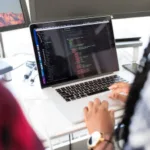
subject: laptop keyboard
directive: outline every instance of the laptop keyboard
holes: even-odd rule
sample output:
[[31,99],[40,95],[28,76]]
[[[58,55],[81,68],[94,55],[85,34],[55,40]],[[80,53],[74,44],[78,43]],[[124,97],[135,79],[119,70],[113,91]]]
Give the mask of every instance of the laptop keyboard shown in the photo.
[[72,85],[74,86],[69,86],[58,89],[55,90],[67,101],[67,102],[75,100],[89,96],[103,92],[109,91],[108,87],[109,87],[113,84],[119,82],[127,82],[124,79],[116,75],[112,75],[114,76],[111,76],[103,78],[90,81],[78,84]]

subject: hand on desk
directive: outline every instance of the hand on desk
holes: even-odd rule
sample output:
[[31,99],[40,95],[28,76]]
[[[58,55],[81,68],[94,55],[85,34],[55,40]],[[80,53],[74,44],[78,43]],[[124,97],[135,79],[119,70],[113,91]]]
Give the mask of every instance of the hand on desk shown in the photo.
[[108,88],[112,91],[111,94],[110,93],[109,98],[113,99],[114,100],[118,99],[119,100],[124,101],[122,102],[126,102],[130,89],[130,84],[123,82],[119,82],[121,83],[117,83],[113,85],[110,87]]
[[[84,110],[84,117],[87,128],[89,132],[89,134],[91,134],[98,131],[99,132],[104,134],[105,141],[106,140],[111,140],[114,129],[115,120],[114,117],[114,111],[108,111],[108,102],[106,101],[101,102],[99,99],[95,99],[94,102],[89,102],[88,107],[85,107]],[[106,143],[104,142],[100,143],[92,150],[99,150],[104,149],[104,148],[106,145]],[[112,145],[108,145],[109,150],[113,150]]]
[[85,107],[84,110],[84,116],[85,122],[89,131],[90,135],[91,134],[96,131],[98,131],[102,133],[110,134],[110,136],[113,132],[114,126],[114,111],[108,111],[108,102],[106,101],[101,102],[99,99],[95,99],[94,102],[89,102],[88,107]]
[[[96,131],[97,131],[104,134],[105,136],[104,138],[107,140],[111,140],[114,129],[115,120],[114,117],[114,111],[108,111],[108,102],[106,101],[101,102],[99,99],[95,99],[94,102],[89,102],[88,107],[85,107],[84,110],[84,117],[87,128],[89,132],[90,135]],[[109,89],[112,90],[112,91],[109,97],[115,100],[116,99],[118,99],[124,102],[126,102],[127,98],[128,95],[130,90],[130,86],[128,83],[120,82],[121,83],[117,83],[111,86]],[[100,144],[93,150],[99,150],[104,149],[101,147],[105,147],[105,143]],[[111,150],[113,149],[113,147],[112,145],[108,145],[108,149]],[[124,94],[124,95],[122,94],[123,92]]]
[[[99,99],[95,99],[94,102],[89,102],[88,107],[85,107],[84,110],[84,116],[86,124],[90,134],[94,132],[94,131],[98,131],[103,133],[107,133],[111,134],[113,132],[114,124],[114,112],[112,111],[108,111],[108,102],[106,101],[100,102],[100,100]],[[128,83],[120,82],[115,84],[110,87],[110,91],[111,89],[112,91],[110,95],[110,98],[115,99],[113,100],[118,99],[125,102],[127,98],[127,96],[130,90],[130,85]],[[120,93],[123,93],[127,95],[123,95]]]

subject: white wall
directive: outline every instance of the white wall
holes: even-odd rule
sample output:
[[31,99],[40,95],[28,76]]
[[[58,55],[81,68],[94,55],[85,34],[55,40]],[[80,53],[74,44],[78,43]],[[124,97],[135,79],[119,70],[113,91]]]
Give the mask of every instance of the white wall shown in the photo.
[[[11,56],[17,53],[33,53],[33,49],[31,40],[30,33],[28,28],[23,29],[6,32],[3,35],[5,51],[7,55],[7,56]],[[143,17],[141,18],[137,18],[123,19],[115,20],[113,21],[114,27],[114,31],[117,30],[118,30],[123,33],[124,29],[126,28],[126,29],[136,33],[138,35],[142,37],[142,41],[144,42],[144,47],[147,42],[148,38],[150,34],[150,17]],[[29,0],[26,0],[28,8],[29,8]]]
[[117,29],[118,30],[122,33],[123,31],[124,33],[129,30],[130,31],[141,37],[142,37],[141,40],[143,42],[143,46],[140,48],[139,55],[139,60],[140,60],[143,54],[143,51],[149,41],[150,33],[150,17],[143,17],[139,18],[134,18],[126,19],[114,20],[113,23],[114,29],[114,33]]
[[[4,43],[5,52],[8,57],[13,55],[17,53],[33,53],[33,50],[31,38],[29,28],[26,28],[22,29],[16,30],[5,32],[1,35],[3,35],[3,39]],[[29,10],[29,0],[26,0],[27,4],[28,12]]]

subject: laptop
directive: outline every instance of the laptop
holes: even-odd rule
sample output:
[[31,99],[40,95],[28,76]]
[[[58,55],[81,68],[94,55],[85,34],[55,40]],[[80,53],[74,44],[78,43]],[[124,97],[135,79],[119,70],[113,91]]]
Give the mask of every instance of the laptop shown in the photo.
[[54,22],[32,24],[30,27],[36,60],[38,68],[40,81],[43,91],[53,102],[59,111],[70,121],[74,124],[80,123],[84,121],[83,112],[83,108],[88,105],[88,101],[94,100],[94,98],[99,98],[102,100],[108,100],[109,104],[109,109],[119,110],[125,105],[121,102],[112,100],[108,98],[109,91],[108,87],[113,84],[117,82],[124,81],[124,79],[116,75],[116,73],[119,69],[114,36],[112,25],[111,16],[107,16],[105,17],[82,18],[78,19],[66,20]]

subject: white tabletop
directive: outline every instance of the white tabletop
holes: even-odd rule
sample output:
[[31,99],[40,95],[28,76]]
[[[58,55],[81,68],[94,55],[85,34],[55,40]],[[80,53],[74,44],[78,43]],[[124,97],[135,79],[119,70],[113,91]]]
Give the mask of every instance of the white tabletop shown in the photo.
[[[25,82],[24,79],[24,75],[26,71],[26,66],[22,66],[17,69],[15,69],[12,73],[12,79],[14,79],[10,82],[6,83],[6,85],[14,95],[21,106],[27,119],[39,137],[41,139],[46,140],[51,137],[57,137],[61,135],[62,135],[85,128],[85,124],[83,123],[76,125],[73,124],[62,115],[52,102],[52,99],[47,98],[43,93],[42,89],[41,89],[38,77],[36,78],[36,82],[32,87],[30,83],[31,82]],[[120,49],[117,51],[120,68],[120,72],[117,73],[132,83],[134,76],[130,73],[122,68],[121,65],[124,64],[132,62],[132,54],[130,50],[120,50]],[[10,64],[13,64],[14,68],[17,68],[18,64],[23,64],[25,61],[30,60],[34,60],[34,56],[23,55],[19,55],[9,60]],[[138,47],[142,45],[140,40],[139,42],[125,43],[120,43],[116,46],[119,48],[123,48],[130,46],[131,47]],[[115,113],[116,117],[122,115],[122,111]],[[121,119],[116,119],[116,124],[119,120]]]
[[[39,83],[39,79],[37,78],[35,83],[32,87],[29,82],[25,82],[23,79],[24,74],[26,70],[25,71],[25,66],[22,66],[12,72],[12,79],[14,79],[10,82],[6,83],[6,85],[11,91],[15,96],[20,104],[27,118],[31,125],[35,130],[38,136],[42,139],[47,139],[47,137],[53,137],[59,135],[61,135],[84,128],[85,128],[85,124],[83,123],[77,125],[73,125],[70,121],[66,119],[54,105],[51,100],[46,97],[44,95]],[[133,75],[128,72],[124,70],[121,71],[117,73],[127,80],[131,82],[132,82],[133,78]]]

